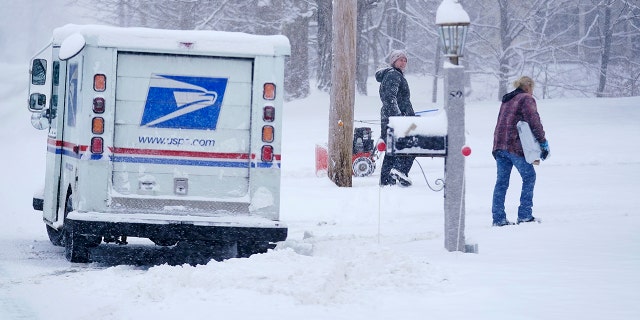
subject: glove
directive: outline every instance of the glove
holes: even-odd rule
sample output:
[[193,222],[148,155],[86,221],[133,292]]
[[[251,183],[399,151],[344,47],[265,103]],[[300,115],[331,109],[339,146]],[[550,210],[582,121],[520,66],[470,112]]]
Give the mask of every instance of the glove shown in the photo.
[[548,143],[548,141],[544,141],[546,142],[540,143],[541,150],[541,154],[540,156],[542,160],[546,160],[549,157],[550,153],[550,149]]

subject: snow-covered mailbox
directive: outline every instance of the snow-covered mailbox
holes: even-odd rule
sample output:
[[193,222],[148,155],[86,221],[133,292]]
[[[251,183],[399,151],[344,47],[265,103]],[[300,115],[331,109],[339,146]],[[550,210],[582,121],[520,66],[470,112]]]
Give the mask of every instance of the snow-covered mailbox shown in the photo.
[[408,117],[398,116],[389,118],[386,143],[387,148],[386,152],[392,155],[399,156],[436,157],[445,157],[447,154],[447,118],[444,110],[439,110],[427,113],[421,116]]

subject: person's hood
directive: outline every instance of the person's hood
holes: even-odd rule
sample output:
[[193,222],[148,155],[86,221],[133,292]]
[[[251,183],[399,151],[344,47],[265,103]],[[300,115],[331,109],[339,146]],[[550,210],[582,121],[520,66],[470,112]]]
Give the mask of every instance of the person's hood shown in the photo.
[[377,81],[378,82],[382,82],[383,79],[387,72],[391,70],[393,68],[391,67],[385,67],[387,68],[382,68],[377,70],[375,74],[375,78]]
[[382,82],[386,73],[395,69],[396,70],[402,74],[402,71],[396,68],[390,67],[386,67],[384,68],[378,69],[375,74],[375,77],[378,82]]
[[509,101],[519,94],[521,93],[525,93],[525,91],[519,88],[518,88],[513,91],[506,94],[502,97],[502,102],[504,103]]

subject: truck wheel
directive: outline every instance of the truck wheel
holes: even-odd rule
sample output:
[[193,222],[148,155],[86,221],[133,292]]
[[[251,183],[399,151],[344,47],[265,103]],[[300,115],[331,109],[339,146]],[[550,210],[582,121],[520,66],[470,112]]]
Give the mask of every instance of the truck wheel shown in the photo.
[[89,251],[87,243],[87,239],[85,236],[76,234],[73,230],[67,232],[65,247],[65,255],[66,259],[70,262],[77,263],[86,263],[90,262],[89,255]]
[[[89,262],[89,252],[88,247],[89,241],[87,237],[76,233],[73,227],[65,223],[64,230],[65,257],[69,262],[78,263],[85,263]],[[72,204],[72,195],[68,194],[65,206],[65,221],[66,223],[66,218],[69,212],[73,211]]]
[[46,224],[46,228],[49,239],[52,244],[56,246],[64,247],[64,240],[63,242],[64,236],[64,232],[56,229]]

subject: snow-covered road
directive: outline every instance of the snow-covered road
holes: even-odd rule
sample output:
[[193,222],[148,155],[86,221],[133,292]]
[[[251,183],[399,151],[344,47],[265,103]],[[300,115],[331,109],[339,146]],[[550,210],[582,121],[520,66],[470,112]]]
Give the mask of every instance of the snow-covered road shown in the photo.
[[[443,195],[429,190],[417,165],[410,174],[415,183],[411,188],[378,188],[378,175],[354,179],[354,188],[337,188],[327,179],[314,176],[314,143],[326,141],[328,95],[316,92],[308,99],[288,103],[285,108],[282,196],[282,219],[290,226],[289,239],[267,254],[194,266],[177,263],[177,250],[157,248],[146,240],[132,239],[130,246],[102,245],[93,252],[94,262],[86,265],[67,263],[62,248],[50,245],[40,215],[31,209],[31,196],[43,179],[45,133],[31,129],[24,94],[5,90],[0,98],[0,141],[3,150],[0,162],[5,170],[0,187],[0,319],[172,319],[176,318],[287,319],[639,319],[638,290],[640,286],[640,195],[640,98],[539,100],[539,109],[551,144],[552,156],[538,168],[534,213],[543,223],[497,228],[490,227],[490,202],[496,168],[489,152],[498,103],[468,103],[468,143],[474,150],[467,163],[466,242],[479,244],[479,254],[450,253],[443,250]],[[356,118],[377,119],[377,97],[357,97]],[[429,179],[443,178],[443,159],[419,159]],[[510,218],[514,219],[520,189],[516,172],[507,200]],[[8,74],[21,74],[21,67],[5,66]],[[409,79],[413,86],[429,82]],[[7,77],[2,77],[0,85],[8,83]],[[419,89],[415,101],[423,99]]]

